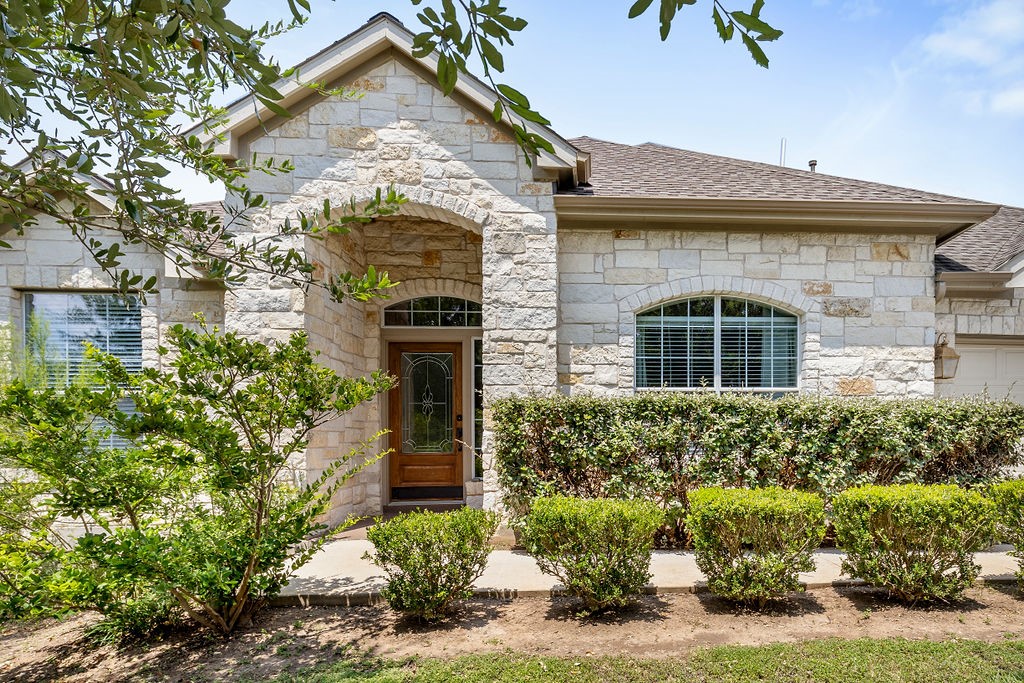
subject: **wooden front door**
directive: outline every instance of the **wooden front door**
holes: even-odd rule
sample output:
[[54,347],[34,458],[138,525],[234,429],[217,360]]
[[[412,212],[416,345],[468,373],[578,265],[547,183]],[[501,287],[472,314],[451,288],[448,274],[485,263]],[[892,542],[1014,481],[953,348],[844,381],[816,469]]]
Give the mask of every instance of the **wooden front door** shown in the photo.
[[389,393],[390,465],[391,500],[463,499],[463,467],[462,463],[463,431],[461,361],[462,343],[405,343],[389,343],[389,372],[398,379],[398,385]]

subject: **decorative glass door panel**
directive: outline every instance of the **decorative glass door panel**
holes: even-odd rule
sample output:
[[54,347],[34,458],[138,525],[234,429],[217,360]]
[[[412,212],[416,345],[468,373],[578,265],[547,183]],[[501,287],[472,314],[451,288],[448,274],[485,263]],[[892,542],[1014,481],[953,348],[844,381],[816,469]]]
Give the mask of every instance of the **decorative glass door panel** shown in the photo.
[[454,353],[436,353],[402,352],[400,382],[402,399],[402,450],[406,453],[444,453],[453,451],[453,415],[452,406]]
[[462,345],[458,343],[391,343],[389,347],[389,372],[398,379],[398,385],[389,394],[389,423],[391,448],[390,471],[391,496],[393,500],[428,499],[459,499],[463,498],[462,483],[463,418],[461,400],[461,365]]

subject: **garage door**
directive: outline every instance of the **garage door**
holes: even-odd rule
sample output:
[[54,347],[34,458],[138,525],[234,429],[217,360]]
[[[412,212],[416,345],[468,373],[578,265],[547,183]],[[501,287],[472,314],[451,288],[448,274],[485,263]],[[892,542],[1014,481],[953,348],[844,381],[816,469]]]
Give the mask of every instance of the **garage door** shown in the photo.
[[989,397],[997,399],[1008,397],[1019,402],[1024,402],[1024,340],[1016,337],[994,342],[992,338],[974,339],[960,335],[956,339],[955,349],[961,356],[955,379],[950,382],[937,383],[937,393],[941,396],[957,396],[979,394],[987,391]]

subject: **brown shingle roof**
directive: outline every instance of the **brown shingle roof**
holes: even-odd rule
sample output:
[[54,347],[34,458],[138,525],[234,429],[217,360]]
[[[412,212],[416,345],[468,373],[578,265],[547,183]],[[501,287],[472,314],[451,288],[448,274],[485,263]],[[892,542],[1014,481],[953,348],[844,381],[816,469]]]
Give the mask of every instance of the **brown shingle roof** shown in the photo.
[[747,199],[916,202],[927,203],[960,203],[973,201],[950,196],[899,187],[679,149],[656,144],[627,145],[585,137],[568,140],[581,151],[591,153],[591,174],[589,185],[576,188],[566,193],[607,197],[646,197],[712,199]]
[[217,216],[223,220],[226,215],[226,211],[222,201],[217,201],[199,202],[191,204],[189,207],[192,211],[201,212],[205,212],[213,216]]
[[935,262],[937,272],[960,271],[995,271],[1006,262],[1024,251],[1024,208],[1010,207],[1004,206],[991,218],[975,225],[945,242],[937,248]]

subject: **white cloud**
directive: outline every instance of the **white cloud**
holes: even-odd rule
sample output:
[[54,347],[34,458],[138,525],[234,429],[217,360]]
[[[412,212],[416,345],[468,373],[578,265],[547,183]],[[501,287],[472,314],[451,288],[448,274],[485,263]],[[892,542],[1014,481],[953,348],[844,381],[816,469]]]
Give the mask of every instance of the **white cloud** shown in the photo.
[[964,11],[945,17],[942,29],[929,35],[923,40],[922,45],[928,55],[940,61],[965,63],[983,67],[996,67],[1015,56],[1013,52],[1024,40],[1024,3],[1019,0],[991,0],[984,4],[974,6]]
[[991,97],[991,108],[993,112],[1000,114],[1019,116],[1024,116],[1024,84],[1017,85],[997,92]]
[[[941,20],[934,31],[920,41],[918,56],[935,78],[935,85],[945,91],[948,98],[960,101],[965,110],[975,114],[987,113],[1005,116],[1024,116],[1024,20],[1024,0],[983,0],[979,2],[957,2],[950,5],[954,9]],[[970,98],[962,98],[960,93],[972,93]]]

